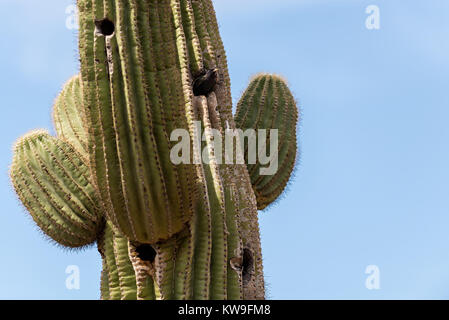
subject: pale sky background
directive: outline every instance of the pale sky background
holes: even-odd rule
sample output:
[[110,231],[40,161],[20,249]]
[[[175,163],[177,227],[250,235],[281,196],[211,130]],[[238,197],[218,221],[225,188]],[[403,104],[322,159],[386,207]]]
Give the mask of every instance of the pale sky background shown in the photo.
[[[216,8],[228,56],[232,82],[233,97],[236,101],[252,75],[261,71],[280,73],[287,78],[302,108],[300,135],[301,157],[294,180],[283,200],[266,212],[260,213],[265,269],[271,299],[449,299],[449,2],[445,0],[262,0],[215,0]],[[63,83],[78,71],[76,30],[66,29],[66,7],[74,2],[67,0],[1,0],[0,5],[0,94],[1,98],[0,137],[0,299],[97,299],[99,295],[100,259],[95,247],[79,252],[64,251],[47,242],[21,207],[12,192],[7,173],[11,158],[11,146],[17,137],[34,128],[52,128],[50,112],[52,103]],[[81,272],[81,288],[72,292],[65,287],[67,265],[79,265]],[[379,5],[381,17],[381,30],[365,29],[366,6]],[[365,286],[367,265],[377,265],[380,270],[380,290],[369,291]]]

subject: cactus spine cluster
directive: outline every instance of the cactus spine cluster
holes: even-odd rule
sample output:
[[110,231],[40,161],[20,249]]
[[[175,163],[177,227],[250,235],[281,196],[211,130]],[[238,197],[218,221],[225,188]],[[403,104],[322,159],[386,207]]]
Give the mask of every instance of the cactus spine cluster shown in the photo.
[[[55,138],[42,131],[35,131],[21,138],[16,145],[11,175],[16,192],[40,228],[57,243],[70,247],[80,247],[96,242],[103,261],[101,280],[101,298],[109,299],[265,299],[265,293],[257,209],[265,208],[282,193],[292,172],[296,156],[296,125],[298,114],[295,102],[284,81],[279,76],[261,75],[253,80],[241,100],[234,120],[226,58],[211,0],[78,0],[80,28],[79,43],[81,72],[67,83],[54,105]],[[278,149],[280,170],[272,176],[258,176],[260,164],[227,164],[218,159],[214,133],[236,128],[279,129],[281,142]],[[169,154],[176,143],[171,140],[171,133],[179,128],[188,132],[192,148],[190,163],[174,164]],[[218,77],[203,95],[194,95],[195,80],[210,70]],[[208,161],[194,162],[195,154],[206,153]],[[204,138],[197,144],[198,128],[195,123],[200,123]]]

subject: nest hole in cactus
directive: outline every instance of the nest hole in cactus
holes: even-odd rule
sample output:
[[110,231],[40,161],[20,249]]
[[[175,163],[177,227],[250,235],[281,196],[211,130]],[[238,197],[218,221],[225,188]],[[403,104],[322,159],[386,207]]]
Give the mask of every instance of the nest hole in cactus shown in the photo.
[[242,271],[242,275],[244,283],[245,282],[249,282],[251,279],[252,274],[254,267],[254,263],[253,252],[249,249],[244,247],[243,252]]
[[143,261],[151,262],[152,263],[155,261],[157,253],[151,245],[147,244],[143,244],[136,247],[136,251],[138,255],[139,258]]
[[112,35],[115,31],[115,24],[110,20],[106,18],[103,18],[105,19],[95,21],[95,25],[96,27],[95,32],[97,35],[108,36]]

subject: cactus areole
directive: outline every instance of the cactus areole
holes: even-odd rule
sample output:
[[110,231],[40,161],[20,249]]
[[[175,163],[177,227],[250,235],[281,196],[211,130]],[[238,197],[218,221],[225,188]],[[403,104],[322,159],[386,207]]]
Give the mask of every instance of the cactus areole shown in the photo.
[[[101,299],[265,299],[265,291],[258,219],[258,212],[276,200],[285,188],[294,166],[297,152],[296,127],[298,112],[295,101],[284,80],[276,75],[259,75],[254,78],[240,100],[234,118],[226,57],[211,0],[78,0],[79,18],[79,49],[81,65],[80,74],[69,80],[55,102],[53,115],[57,138],[41,130],[32,132],[19,139],[14,150],[11,178],[19,198],[43,232],[60,245],[75,248],[97,243],[102,260]],[[275,129],[280,142],[275,146],[268,136],[257,141],[275,148],[279,168],[274,174],[261,175],[260,162],[250,163],[251,156],[245,147],[244,163],[221,161],[215,135],[231,129]],[[171,152],[177,143],[172,135],[177,130],[184,130],[190,140],[189,161],[176,164],[171,158]],[[195,161],[195,155],[206,155],[207,161]],[[198,123],[204,136],[197,140]]]

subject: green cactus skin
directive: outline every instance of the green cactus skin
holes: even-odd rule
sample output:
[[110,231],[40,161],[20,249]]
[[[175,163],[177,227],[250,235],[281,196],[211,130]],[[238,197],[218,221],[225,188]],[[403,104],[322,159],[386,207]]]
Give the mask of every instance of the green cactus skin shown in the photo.
[[101,281],[101,298],[104,300],[136,300],[138,295],[137,288],[137,282],[136,277],[129,253],[129,242],[127,238],[123,236],[108,222],[98,240],[98,248],[103,260],[103,267]]
[[83,162],[83,158],[77,153],[71,145],[50,136],[45,131],[34,131],[20,139],[15,146],[13,162],[10,173],[14,187],[20,199],[42,231],[59,244],[74,248],[84,246],[95,242],[98,233],[101,229],[101,210],[98,206],[99,200],[96,191],[91,184],[88,166]]
[[[87,115],[91,147],[90,154],[95,183],[99,190],[111,221],[131,240],[146,243],[156,243],[169,238],[183,229],[192,216],[196,190],[192,187],[196,178],[195,166],[175,166],[169,157],[172,144],[169,140],[170,133],[176,129],[189,129],[189,113],[192,107],[186,41],[177,34],[182,31],[180,5],[173,1],[118,1],[80,0],[78,4],[80,16],[80,34],[81,72],[84,89],[84,100],[88,108]],[[99,29],[99,21],[115,21],[115,32],[110,36],[104,36]]]
[[[297,145],[296,128],[298,120],[298,109],[294,98],[285,81],[281,76],[261,74],[253,78],[238,104],[235,118],[237,127],[243,130],[249,129],[275,129],[279,130],[279,137],[278,163],[280,170],[274,175],[260,175],[260,163],[248,164],[248,171],[250,175],[253,188],[257,199],[258,209],[263,210],[272,203],[282,194],[288,183],[296,162],[297,152]],[[249,163],[246,151],[246,163]],[[267,136],[267,144],[269,144],[269,140]]]
[[83,156],[87,157],[88,147],[88,141],[87,132],[85,126],[86,124],[85,113],[82,94],[82,84],[79,76],[74,76],[65,84],[62,91],[54,103],[53,116],[53,120],[58,137],[63,140],[69,143]]
[[[11,174],[17,193],[41,229],[62,245],[72,247],[89,244],[96,240],[103,263],[101,278],[101,298],[105,300],[132,299],[149,300],[168,299],[265,299],[265,289],[257,210],[259,193],[267,201],[276,195],[291,172],[279,171],[277,177],[281,182],[253,175],[254,168],[241,164],[222,164],[215,149],[214,129],[224,136],[226,129],[235,129],[226,57],[211,0],[100,0],[77,0],[80,19],[79,43],[82,72],[68,81],[55,103],[53,115],[58,138],[39,132],[23,137],[17,144]],[[260,91],[260,79],[250,85],[247,96],[261,95],[256,99],[243,98],[238,108],[248,116],[237,118],[238,128],[248,127],[249,122],[240,120],[260,118],[254,128],[276,128],[286,124],[284,135],[288,141],[279,148],[283,165],[288,163],[297,141],[292,126],[297,119],[294,101],[284,83],[276,77],[266,76],[267,89]],[[170,151],[175,143],[169,140],[171,132],[176,129],[187,129],[192,143],[192,156],[206,152],[209,162],[175,165],[170,160]],[[194,96],[192,83],[197,76],[210,69],[218,69],[219,81],[207,96]],[[196,146],[198,121],[205,138]],[[36,175],[27,173],[38,160]],[[40,156],[36,157],[35,145],[42,146]],[[49,150],[55,153],[57,161],[47,155]],[[88,226],[80,229],[77,218]],[[73,201],[87,209],[80,211]],[[69,166],[74,161],[80,168]],[[61,170],[59,163],[65,164],[65,170]]]

